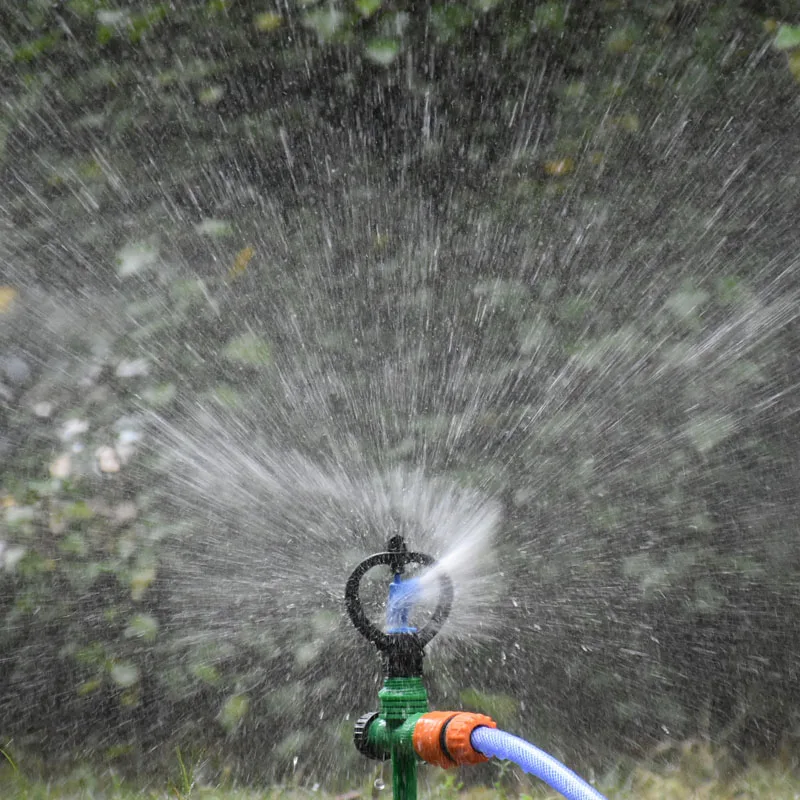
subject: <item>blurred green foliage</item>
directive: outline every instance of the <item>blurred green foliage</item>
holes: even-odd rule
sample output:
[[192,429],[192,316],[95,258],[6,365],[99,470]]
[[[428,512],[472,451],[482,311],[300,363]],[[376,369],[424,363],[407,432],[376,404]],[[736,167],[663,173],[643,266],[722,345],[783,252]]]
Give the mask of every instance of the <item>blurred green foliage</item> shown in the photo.
[[[253,642],[250,648],[185,644],[174,632],[161,548],[181,524],[157,507],[157,487],[142,481],[141,425],[125,416],[136,403],[170,415],[184,391],[234,411],[269,390],[281,344],[272,320],[263,320],[262,289],[314,285],[314,264],[275,265],[247,244],[251,232],[213,177],[245,171],[244,182],[273,188],[292,221],[288,231],[303,242],[323,171],[313,145],[316,136],[354,157],[338,166],[356,176],[379,168],[387,183],[408,181],[433,208],[456,179],[453,207],[483,209],[483,222],[510,230],[543,218],[566,249],[575,231],[556,227],[564,209],[598,202],[614,181],[629,182],[630,239],[642,262],[681,264],[709,224],[700,199],[679,196],[680,209],[669,217],[651,177],[656,154],[673,145],[655,124],[665,110],[684,103],[697,114],[699,131],[726,125],[743,70],[772,109],[796,105],[800,41],[793,2],[527,2],[512,0],[431,3],[381,0],[272,3],[227,0],[175,3],[25,0],[0,7],[0,175],[5,185],[34,187],[42,213],[26,191],[10,192],[3,213],[25,242],[7,255],[27,264],[26,282],[78,293],[94,279],[120,289],[101,298],[113,340],[65,322],[74,361],[42,372],[0,408],[10,447],[2,462],[0,613],[0,733],[46,749],[67,745],[144,768],[152,743],[171,740],[231,755],[241,772],[287,773],[293,757],[343,735],[342,719],[315,719],[319,705],[340,695],[340,686],[314,672],[324,635],[302,633],[287,643]],[[590,532],[602,558],[571,557],[568,543],[515,562],[508,582],[536,569],[540,607],[513,610],[537,685],[521,689],[507,666],[492,673],[491,692],[466,685],[456,700],[514,722],[546,692],[552,716],[540,729],[578,731],[636,751],[667,735],[714,733],[741,750],[776,749],[798,737],[798,596],[795,503],[797,416],[745,426],[746,409],[769,400],[769,376],[796,375],[797,335],[791,331],[711,370],[703,391],[688,377],[666,398],[662,384],[615,386],[607,366],[652,363],[650,374],[675,374],[707,344],[706,332],[733,309],[769,314],[757,296],[759,270],[781,245],[746,229],[734,209],[713,222],[728,235],[732,262],[739,237],[748,236],[756,257],[721,276],[698,272],[689,283],[678,267],[656,277],[652,305],[634,318],[612,267],[615,255],[597,241],[597,260],[533,283],[520,277],[511,258],[504,274],[484,275],[467,253],[451,262],[439,285],[425,280],[425,253],[408,258],[401,220],[387,219],[336,254],[344,261],[362,255],[374,281],[409,325],[447,296],[455,298],[457,332],[482,342],[497,372],[463,378],[507,387],[534,356],[549,379],[564,364],[576,381],[635,403],[637,430],[601,429],[601,400],[590,400],[580,421],[570,418],[568,401],[502,466],[481,463],[486,445],[536,418],[532,400],[504,389],[487,404],[445,466],[468,483],[498,489],[513,519],[500,546],[516,552],[526,527]],[[409,424],[413,437],[385,443],[394,459],[413,461],[422,441],[447,436],[454,416],[433,404]],[[335,318],[318,342],[350,365],[355,391],[367,382],[371,364],[344,321]],[[340,291],[360,307],[375,350],[386,328],[369,282],[342,272]],[[551,77],[537,97],[541,143],[506,133],[545,66]],[[81,225],[75,235],[85,257],[52,251],[50,217],[69,225],[102,207],[103,226]],[[523,617],[540,617],[545,628],[565,632],[546,653]],[[196,274],[184,266],[207,245],[223,269]],[[541,483],[542,464],[565,463],[571,465],[563,480]],[[637,243],[637,225],[659,220],[659,241]],[[129,240],[130,215],[154,232],[148,241]],[[627,453],[627,466],[608,472],[599,461],[610,452]],[[557,602],[565,591],[585,603],[580,619]],[[283,712],[308,705],[296,729],[282,728]],[[731,531],[743,526],[754,549],[742,553]],[[286,674],[280,686],[260,691],[270,670]],[[350,747],[337,765],[344,776],[358,758]],[[350,434],[368,439],[360,420],[344,420]],[[226,362],[214,365],[202,342],[212,342]],[[18,328],[9,338],[27,351],[32,346]],[[665,453],[655,470],[644,469],[650,454]],[[169,227],[163,209],[191,225]],[[56,412],[30,411],[57,398]],[[759,615],[783,620],[762,628]],[[476,305],[487,322],[474,327]],[[592,304],[593,289],[610,302]]]
[[[597,782],[598,789],[614,800],[692,800],[726,800],[732,797],[746,797],[752,800],[794,800],[798,778],[791,765],[776,761],[752,765],[735,773],[730,772],[730,753],[715,751],[698,742],[689,742],[676,753],[662,753],[660,760],[645,764],[621,767]],[[61,800],[66,797],[84,800],[133,800],[144,797],[150,800],[243,800],[300,800],[307,790],[288,786],[259,790],[233,786],[229,779],[212,786],[203,781],[202,762],[193,762],[178,749],[176,775],[168,790],[161,780],[151,781],[145,786],[124,779],[112,770],[99,775],[86,767],[74,769],[68,776],[34,778],[21,770],[0,771],[0,788],[5,796],[19,800]],[[433,773],[423,788],[427,796],[440,800],[484,800],[511,792],[511,787],[497,783],[491,788],[465,788],[458,780],[455,772]],[[517,776],[515,785],[520,797],[553,800],[562,796],[523,776]],[[320,790],[319,795],[325,800],[335,796]],[[372,787],[364,787],[361,791],[365,793]]]

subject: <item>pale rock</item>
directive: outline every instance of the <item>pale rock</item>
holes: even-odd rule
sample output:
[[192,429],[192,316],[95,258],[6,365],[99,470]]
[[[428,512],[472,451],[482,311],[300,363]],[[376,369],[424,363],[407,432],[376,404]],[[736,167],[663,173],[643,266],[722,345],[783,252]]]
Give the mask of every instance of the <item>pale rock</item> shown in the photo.
[[88,431],[89,427],[88,421],[79,419],[70,419],[63,425],[60,436],[63,441],[68,441]]
[[149,365],[146,359],[141,358],[139,359],[123,360],[118,365],[116,369],[116,375],[121,378],[127,378],[147,375],[149,371]]
[[116,473],[120,471],[120,463],[118,455],[114,448],[108,446],[104,446],[97,449],[95,456],[97,460],[100,471],[106,473]]
[[71,457],[68,453],[64,453],[56,458],[50,465],[49,471],[52,478],[63,479],[69,477],[72,468]]
[[54,407],[52,403],[47,401],[35,403],[32,410],[35,416],[42,418],[48,418],[52,415]]

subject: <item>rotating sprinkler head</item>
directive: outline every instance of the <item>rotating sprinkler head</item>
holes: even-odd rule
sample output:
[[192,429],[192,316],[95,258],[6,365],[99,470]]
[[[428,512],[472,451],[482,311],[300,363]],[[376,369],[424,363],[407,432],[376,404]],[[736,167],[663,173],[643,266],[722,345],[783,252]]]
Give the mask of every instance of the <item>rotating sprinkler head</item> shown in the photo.
[[[348,614],[358,632],[376,647],[382,658],[384,673],[383,687],[379,692],[380,710],[362,715],[355,724],[354,742],[360,753],[374,760],[392,760],[393,800],[417,800],[417,760],[447,768],[486,761],[492,756],[515,761],[526,771],[543,779],[571,800],[605,800],[601,794],[549,755],[523,740],[498,730],[494,721],[483,715],[460,711],[429,711],[427,693],[422,682],[424,648],[440,630],[451,610],[454,592],[451,578],[441,571],[437,576],[439,592],[435,609],[429,620],[420,629],[410,625],[410,615],[421,588],[419,578],[403,578],[407,564],[429,567],[435,563],[431,556],[409,551],[402,536],[396,535],[388,539],[387,550],[365,558],[353,571],[346,584],[345,601]],[[381,630],[365,614],[360,597],[360,584],[365,574],[376,566],[388,566],[394,574],[388,588],[387,621],[386,631]]]
[[[421,589],[417,578],[402,579],[407,565],[431,566],[436,562],[430,555],[409,551],[402,536],[396,535],[389,539],[386,551],[370,555],[358,565],[348,579],[345,592],[345,603],[350,618],[358,632],[375,646],[382,658],[385,678],[402,678],[421,677],[424,648],[440,630],[450,613],[454,592],[451,579],[444,572],[438,576],[439,594],[435,608],[429,620],[419,629],[410,625],[409,617]],[[360,584],[365,574],[376,566],[386,565],[393,571],[393,578],[388,588],[387,628],[385,632],[369,620],[363,608],[360,596]]]

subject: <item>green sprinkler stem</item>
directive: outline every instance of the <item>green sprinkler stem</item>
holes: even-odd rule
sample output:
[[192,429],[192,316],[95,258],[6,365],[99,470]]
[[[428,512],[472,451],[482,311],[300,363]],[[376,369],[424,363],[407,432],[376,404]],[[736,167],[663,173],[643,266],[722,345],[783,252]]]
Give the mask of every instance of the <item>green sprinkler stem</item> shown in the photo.
[[358,750],[367,757],[379,760],[390,758],[392,763],[394,800],[417,800],[417,756],[413,740],[415,728],[421,717],[428,712],[428,696],[422,681],[424,648],[439,630],[450,612],[453,598],[453,586],[446,574],[439,577],[440,589],[439,600],[430,620],[421,630],[411,629],[401,632],[385,633],[366,617],[360,599],[360,582],[366,572],[376,566],[388,566],[397,577],[408,563],[430,566],[434,563],[430,556],[407,551],[402,537],[396,536],[389,540],[387,551],[370,556],[358,565],[348,580],[345,595],[346,608],[356,629],[375,646],[381,657],[385,681],[379,695],[380,710],[362,716],[355,725],[354,742]]
[[396,800],[417,800],[417,756],[414,748],[413,737],[416,724],[428,710],[427,693],[419,677],[409,678],[386,678],[383,687],[379,692],[380,710],[363,716],[356,724],[354,738],[357,749],[366,756],[378,760],[392,759],[393,795]]

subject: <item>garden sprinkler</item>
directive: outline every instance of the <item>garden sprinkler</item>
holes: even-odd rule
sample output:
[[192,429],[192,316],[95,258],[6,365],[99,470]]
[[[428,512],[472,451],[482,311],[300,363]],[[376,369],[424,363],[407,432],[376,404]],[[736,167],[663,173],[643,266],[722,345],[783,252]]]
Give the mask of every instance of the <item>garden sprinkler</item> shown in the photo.
[[[454,589],[451,578],[441,570],[437,575],[438,597],[432,616],[421,628],[414,627],[410,621],[414,603],[421,590],[418,578],[404,579],[405,569],[410,563],[430,568],[436,561],[427,554],[409,551],[402,536],[394,535],[388,541],[386,550],[369,556],[358,565],[348,579],[345,591],[346,609],[357,631],[376,647],[381,657],[384,675],[383,685],[379,692],[379,710],[362,715],[355,724],[354,743],[363,756],[382,761],[391,759],[393,800],[417,800],[417,762],[421,760],[445,768],[485,762],[492,756],[512,761],[543,780],[570,800],[606,800],[599,792],[551,756],[526,741],[497,729],[496,723],[489,716],[463,711],[429,711],[427,693],[422,681],[424,648],[439,633],[452,608]],[[378,566],[388,566],[393,573],[388,592],[387,624],[385,632],[366,617],[360,597],[360,586],[365,573]]]

